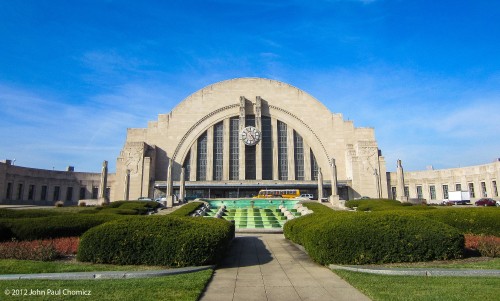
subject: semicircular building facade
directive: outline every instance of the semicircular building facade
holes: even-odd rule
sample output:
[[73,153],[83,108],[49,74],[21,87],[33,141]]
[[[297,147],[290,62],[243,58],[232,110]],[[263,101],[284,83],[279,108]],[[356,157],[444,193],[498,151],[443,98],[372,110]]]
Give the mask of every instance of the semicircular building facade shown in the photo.
[[[238,78],[217,83],[201,89],[184,100],[168,114],[161,114],[156,121],[149,122],[148,127],[128,130],[125,144],[117,161],[116,182],[112,199],[135,199],[141,196],[179,196],[183,185],[186,197],[242,197],[255,195],[261,189],[270,188],[277,189],[298,188],[304,193],[328,196],[332,195],[347,199],[364,195],[388,197],[385,162],[378,148],[373,128],[356,128],[352,122],[344,120],[341,114],[333,114],[321,103],[306,92],[282,82],[260,78]],[[318,193],[318,176],[322,177],[324,191]]]

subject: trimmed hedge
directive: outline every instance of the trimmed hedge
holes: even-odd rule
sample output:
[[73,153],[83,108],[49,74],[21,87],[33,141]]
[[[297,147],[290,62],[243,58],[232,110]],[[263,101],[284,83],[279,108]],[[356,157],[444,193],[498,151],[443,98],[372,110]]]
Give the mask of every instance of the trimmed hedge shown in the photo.
[[193,202],[186,204],[169,214],[171,216],[188,216],[197,209],[205,203],[202,202]]
[[5,228],[5,235],[3,229],[0,238],[3,240],[17,239],[15,240],[31,240],[51,238],[79,236],[91,228],[106,222],[117,219],[122,218],[120,215],[102,214],[97,215],[93,214],[66,214],[62,215],[34,218],[29,218],[7,219],[0,220],[0,228]]
[[225,252],[234,236],[234,225],[224,220],[169,216],[152,216],[141,218],[136,218],[125,221],[119,220],[101,225],[86,232],[81,238],[77,259],[81,261],[87,261],[95,263],[105,263],[125,265],[160,265],[174,267],[213,264],[217,262]]
[[484,207],[472,208],[455,208],[446,207],[436,210],[414,213],[434,220],[439,221],[456,228],[463,234],[492,235],[500,237],[500,208],[488,208]]
[[411,262],[458,258],[463,257],[464,243],[464,237],[458,230],[448,225],[419,216],[404,214],[397,212],[328,212],[314,213],[287,222],[284,226],[284,233],[285,237],[304,246],[311,258],[321,264],[364,264],[398,262]]
[[350,200],[345,203],[346,207],[352,208],[357,207],[357,211],[375,211],[398,210],[435,210],[436,208],[431,206],[423,205],[415,205],[408,203],[402,203],[396,200],[386,199],[371,199],[367,200]]
[[396,211],[403,214],[419,216],[423,216],[435,221],[439,221],[456,228],[463,234],[472,234],[500,236],[500,208],[492,207],[487,208],[481,207],[458,208],[429,206],[421,205],[410,205],[402,204],[398,201],[392,200],[356,200],[346,202],[346,206],[353,208],[357,206],[357,211]]
[[59,215],[66,214],[68,213],[58,212],[54,210],[36,209],[24,209],[20,210],[6,209],[0,209],[0,219],[9,218],[34,218],[39,217],[54,216]]

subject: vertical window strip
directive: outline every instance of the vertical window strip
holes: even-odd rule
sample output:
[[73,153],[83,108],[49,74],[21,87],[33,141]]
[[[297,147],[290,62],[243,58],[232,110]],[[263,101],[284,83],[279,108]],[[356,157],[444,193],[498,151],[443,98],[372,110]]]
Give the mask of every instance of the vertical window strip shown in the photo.
[[224,123],[220,122],[214,126],[214,131],[213,160],[214,180],[222,180],[223,176],[223,124]]
[[296,180],[304,180],[304,156],[303,143],[303,139],[298,133],[294,131],[294,154],[295,168],[295,172]]
[[229,138],[230,149],[229,156],[230,154],[229,162],[230,166],[229,167],[229,180],[238,180],[239,178],[239,117],[234,117],[230,119],[230,140]]
[[317,161],[314,154],[312,150],[310,151],[311,169],[311,179],[314,180],[318,180],[318,173],[319,169]]
[[206,180],[206,176],[207,154],[207,133],[205,132],[198,138],[197,153],[197,181],[204,181]]
[[272,180],[273,174],[273,158],[272,131],[272,127],[271,118],[267,116],[262,116],[262,139],[261,144],[262,142],[262,174],[263,180]]
[[184,176],[184,180],[186,181],[190,181],[191,161],[190,163],[191,155],[190,151],[188,151],[188,153],[185,158],[183,166],[185,170]]
[[280,121],[277,122],[278,132],[278,157],[279,179],[281,180],[288,180],[288,163],[287,140],[287,125]]

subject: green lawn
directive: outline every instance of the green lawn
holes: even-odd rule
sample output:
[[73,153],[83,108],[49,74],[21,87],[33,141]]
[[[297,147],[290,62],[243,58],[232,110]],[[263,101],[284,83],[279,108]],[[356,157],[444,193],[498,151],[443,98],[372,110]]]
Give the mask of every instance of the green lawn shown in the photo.
[[[0,281],[0,300],[104,300],[114,300],[118,301],[127,300],[135,301],[142,300],[185,300],[196,301],[212,275],[213,270],[204,270],[199,272],[161,277],[141,279],[97,280],[68,280],[64,281],[46,280],[28,280]],[[83,290],[90,293],[90,296],[66,295],[69,291],[77,292]],[[56,292],[60,292],[60,295],[48,295],[49,291]],[[21,293],[22,295],[12,295],[15,293]],[[33,292],[35,295],[28,295]]]
[[461,268],[470,269],[495,269],[500,270],[500,258],[491,258],[487,260],[470,261],[466,260],[455,260],[447,262],[446,261],[434,262],[412,263],[400,263],[394,264],[380,265],[380,267],[408,268],[448,268],[457,269]]
[[495,301],[499,300],[500,292],[500,277],[429,277],[407,276],[390,276],[369,274],[338,270],[334,272],[347,281],[352,285],[364,293],[373,300],[390,300],[427,301],[431,300],[456,301],[460,300],[469,301]]
[[96,264],[78,262],[74,261],[70,262],[59,261],[51,262],[38,261],[22,260],[4,259],[0,261],[0,274],[20,274],[43,273],[74,272],[106,271],[126,271],[153,270],[166,269],[165,267],[157,266],[148,266],[126,265],[122,266],[118,265]]

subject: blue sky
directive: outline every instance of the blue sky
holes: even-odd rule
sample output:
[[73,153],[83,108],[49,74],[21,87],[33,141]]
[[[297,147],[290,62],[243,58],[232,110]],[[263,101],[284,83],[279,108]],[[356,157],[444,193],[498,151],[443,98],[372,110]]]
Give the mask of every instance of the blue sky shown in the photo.
[[61,170],[70,165],[78,171],[99,171],[103,160],[109,160],[111,172],[124,142],[127,127],[146,127],[149,120],[156,120],[157,114],[169,112],[184,98],[209,84],[237,77],[263,77],[283,81],[304,90],[322,102],[334,113],[341,113],[358,127],[374,127],[379,146],[386,158],[388,170],[395,170],[396,159],[402,159],[405,170],[423,170],[429,164],[438,169],[489,163],[500,156],[500,1],[384,1],[380,0],[252,1],[209,0],[205,1],[56,1],[22,1],[0,1],[0,159],[16,159],[15,165]]

